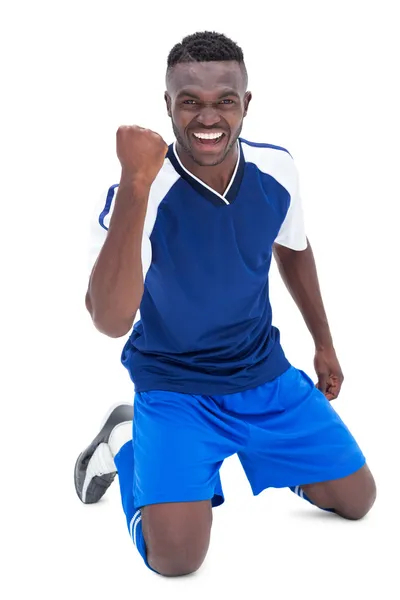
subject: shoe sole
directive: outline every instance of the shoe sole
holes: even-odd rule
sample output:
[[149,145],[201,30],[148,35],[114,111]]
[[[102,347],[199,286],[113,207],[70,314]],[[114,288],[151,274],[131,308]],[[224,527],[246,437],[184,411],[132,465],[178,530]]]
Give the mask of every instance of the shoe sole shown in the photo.
[[79,456],[75,464],[74,473],[74,481],[76,493],[81,501],[85,504],[90,504],[98,502],[100,500],[116,477],[116,471],[109,472],[105,472],[100,475],[96,474],[103,470],[107,471],[106,465],[113,461],[112,455],[107,443],[111,433],[116,426],[133,420],[133,406],[128,404],[119,404],[112,407],[108,412],[103,421],[100,431],[90,444]]

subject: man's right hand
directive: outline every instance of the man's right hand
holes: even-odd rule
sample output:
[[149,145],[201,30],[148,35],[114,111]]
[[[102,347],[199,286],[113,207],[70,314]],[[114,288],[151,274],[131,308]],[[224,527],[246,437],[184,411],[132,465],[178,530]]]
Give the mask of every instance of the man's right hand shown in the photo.
[[136,126],[120,126],[117,132],[117,154],[122,167],[123,177],[137,181],[149,186],[152,184],[163,165],[168,148],[162,137],[153,131]]

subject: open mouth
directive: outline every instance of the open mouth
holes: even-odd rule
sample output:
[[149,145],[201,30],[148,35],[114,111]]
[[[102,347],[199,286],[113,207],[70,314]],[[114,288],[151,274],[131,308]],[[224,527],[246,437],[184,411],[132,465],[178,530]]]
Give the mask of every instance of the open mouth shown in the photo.
[[207,133],[203,132],[194,132],[192,135],[196,143],[206,148],[212,148],[216,146],[221,143],[221,142],[225,136],[225,132],[211,132]]

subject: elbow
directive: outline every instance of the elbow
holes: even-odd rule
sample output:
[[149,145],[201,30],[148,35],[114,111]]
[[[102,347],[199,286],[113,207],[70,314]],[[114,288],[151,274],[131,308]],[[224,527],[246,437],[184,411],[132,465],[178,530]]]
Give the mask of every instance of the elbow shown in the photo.
[[92,305],[89,292],[86,293],[85,301],[85,305],[87,310],[92,317]]
[[92,317],[93,323],[97,330],[101,333],[109,337],[114,339],[123,337],[129,333],[132,327],[134,319],[130,320],[129,323],[115,320],[108,320],[103,318],[99,318],[95,316],[96,317]]
[[133,325],[133,324],[137,311],[136,309],[133,314],[128,317],[122,317],[119,315],[113,314],[108,311],[95,310],[91,301],[90,294],[87,292],[85,301],[86,307],[92,319],[93,324],[99,332],[111,338],[119,338],[123,337],[129,333]]

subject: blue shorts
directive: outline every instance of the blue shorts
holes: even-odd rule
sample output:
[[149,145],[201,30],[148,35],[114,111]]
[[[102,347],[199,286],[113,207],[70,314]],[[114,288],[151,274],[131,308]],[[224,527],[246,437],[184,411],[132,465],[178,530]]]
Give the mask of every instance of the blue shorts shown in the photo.
[[357,443],[332,406],[304,372],[290,367],[283,375],[272,381],[250,390],[223,396],[204,396],[161,391],[140,392],[135,395],[134,414],[134,475],[133,494],[136,507],[157,503],[211,500],[214,507],[224,502],[219,470],[225,458],[237,453],[255,496],[268,487],[287,487],[342,478],[360,469],[365,464],[365,459]]

